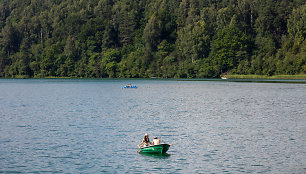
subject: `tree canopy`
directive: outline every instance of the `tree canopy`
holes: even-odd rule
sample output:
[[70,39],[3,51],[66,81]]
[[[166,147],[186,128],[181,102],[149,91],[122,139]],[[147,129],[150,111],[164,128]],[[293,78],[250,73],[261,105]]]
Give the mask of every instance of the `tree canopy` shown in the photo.
[[198,78],[217,77],[222,73],[271,75],[286,74],[290,75],[306,73],[306,47],[305,43],[306,31],[306,3],[302,0],[223,0],[219,1],[203,0],[158,0],[154,1],[140,0],[69,0],[65,1],[53,0],[44,1],[38,0],[0,0],[0,77],[14,78],[19,77],[44,77],[53,76],[58,77],[117,78],[142,78],[151,77],[174,78]]

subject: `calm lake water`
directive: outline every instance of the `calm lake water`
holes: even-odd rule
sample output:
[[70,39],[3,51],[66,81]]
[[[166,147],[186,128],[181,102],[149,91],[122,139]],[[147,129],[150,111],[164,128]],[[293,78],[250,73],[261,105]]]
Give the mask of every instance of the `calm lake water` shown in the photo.
[[[68,79],[28,80],[0,79],[0,173],[20,172],[25,173],[43,172],[60,173],[215,173],[306,173],[306,84],[232,82],[224,81],[186,81],[164,80],[74,80]],[[163,143],[174,144],[164,156],[145,155],[136,153],[137,147],[145,133],[149,134],[151,139],[155,136],[159,137]],[[128,83],[138,85],[139,89],[120,89]]]

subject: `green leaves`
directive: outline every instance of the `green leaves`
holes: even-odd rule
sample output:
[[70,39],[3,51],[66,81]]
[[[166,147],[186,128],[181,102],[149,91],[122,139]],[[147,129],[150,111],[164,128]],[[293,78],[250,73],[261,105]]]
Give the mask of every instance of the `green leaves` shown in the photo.
[[297,42],[297,44],[301,44],[305,39],[306,35],[306,29],[305,31],[306,26],[305,21],[306,23],[306,4],[304,4],[304,5],[296,9],[293,9],[292,14],[290,14],[287,23],[288,32],[291,40],[293,40]]
[[154,1],[136,0],[99,0],[39,1],[5,0],[0,2],[0,77],[34,77],[59,76],[100,78],[105,77],[130,77],[197,78],[218,77],[221,73],[252,74],[294,74],[305,73],[306,69],[305,36],[306,3],[302,0],[281,0],[277,1],[269,0],[204,1],[196,0],[158,0]]
[[188,60],[193,63],[194,61],[198,59],[202,59],[208,56],[209,52],[210,39],[206,28],[206,24],[202,21],[200,21],[193,24],[190,24],[185,27],[179,32],[177,41],[177,45],[181,59],[186,60]]
[[245,34],[240,31],[239,30],[239,29],[235,27],[229,26],[219,31],[215,37],[212,43],[210,58],[211,59],[213,60],[214,64],[215,65],[219,67],[219,73],[221,74],[230,70],[236,66],[237,66],[240,61],[248,58],[248,40]]

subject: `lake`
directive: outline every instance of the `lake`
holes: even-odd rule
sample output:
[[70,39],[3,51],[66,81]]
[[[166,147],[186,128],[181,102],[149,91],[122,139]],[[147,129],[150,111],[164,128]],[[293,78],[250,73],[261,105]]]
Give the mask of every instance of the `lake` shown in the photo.
[[[306,173],[306,84],[237,82],[225,81],[189,81],[167,80],[142,80],[128,79],[120,80],[86,79],[0,79],[0,173],[105,173],[284,173]],[[173,144],[165,156],[136,154],[139,145],[145,133],[149,133],[151,141],[155,135],[164,143]],[[138,85],[138,89],[121,89],[128,83]]]

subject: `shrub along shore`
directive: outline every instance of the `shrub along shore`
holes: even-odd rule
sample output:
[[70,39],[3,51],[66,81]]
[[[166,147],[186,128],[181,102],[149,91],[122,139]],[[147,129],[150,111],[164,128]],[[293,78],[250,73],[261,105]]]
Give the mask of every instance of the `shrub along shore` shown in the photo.
[[291,80],[302,79],[306,79],[306,74],[302,74],[298,75],[275,75],[271,76],[263,75],[227,75],[227,78],[230,79],[286,79],[290,80],[293,79]]

